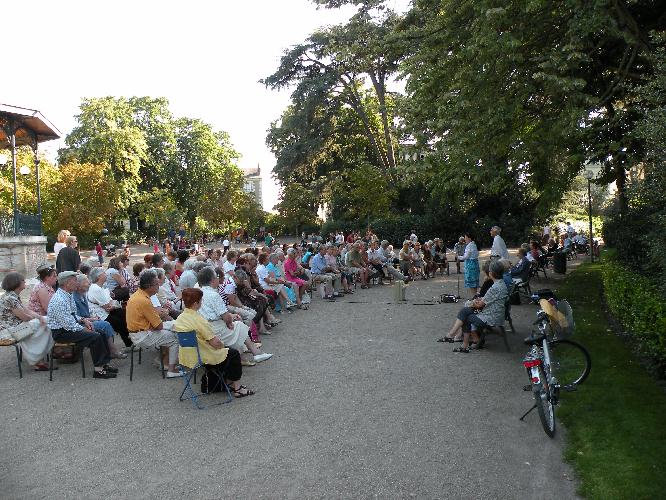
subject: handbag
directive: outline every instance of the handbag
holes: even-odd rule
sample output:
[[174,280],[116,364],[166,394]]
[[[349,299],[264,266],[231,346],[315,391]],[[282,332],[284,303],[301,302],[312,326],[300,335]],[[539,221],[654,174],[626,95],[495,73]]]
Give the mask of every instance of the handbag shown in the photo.
[[30,322],[23,322],[18,325],[10,328],[8,330],[11,336],[15,341],[20,342],[34,333],[34,329]]

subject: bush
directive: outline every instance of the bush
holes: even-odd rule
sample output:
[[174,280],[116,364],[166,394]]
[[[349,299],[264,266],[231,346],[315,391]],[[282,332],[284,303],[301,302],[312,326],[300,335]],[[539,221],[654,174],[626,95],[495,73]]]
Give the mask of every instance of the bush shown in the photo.
[[666,366],[666,300],[653,285],[650,280],[624,266],[616,259],[614,255],[607,252],[604,256],[604,260],[602,272],[606,301],[612,313],[637,343],[642,352],[655,359],[662,369]]

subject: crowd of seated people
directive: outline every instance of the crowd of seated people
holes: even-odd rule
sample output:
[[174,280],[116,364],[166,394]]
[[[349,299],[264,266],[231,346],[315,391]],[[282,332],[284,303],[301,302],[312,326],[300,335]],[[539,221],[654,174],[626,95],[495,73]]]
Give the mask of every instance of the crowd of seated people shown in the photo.
[[[255,393],[240,383],[242,369],[270,359],[272,354],[263,352],[261,336],[272,334],[282,321],[281,316],[308,309],[314,291],[325,301],[334,301],[355,293],[356,284],[365,289],[388,280],[409,280],[421,276],[424,280],[435,274],[438,262],[446,262],[446,249],[438,239],[423,245],[417,240],[406,240],[402,250],[397,254],[387,240],[380,241],[371,230],[364,234],[335,232],[328,240],[292,245],[279,245],[273,240],[262,248],[193,250],[184,248],[147,254],[131,266],[126,252],[111,258],[106,267],[101,267],[97,257],[81,262],[76,236],[66,235],[59,257],[63,271],[59,273],[52,266],[44,265],[37,269],[37,281],[24,308],[19,294],[25,286],[24,276],[12,272],[2,283],[6,293],[0,299],[0,330],[31,328],[32,335],[22,340],[25,359],[39,370],[48,369],[44,361],[55,341],[70,342],[91,350],[95,379],[112,379],[119,371],[110,361],[126,358],[131,348],[156,350],[154,364],[165,369],[165,379],[178,378],[195,363],[190,353],[184,354],[178,343],[177,332],[196,331],[204,364],[225,368],[227,381],[236,398]],[[117,334],[123,343],[112,342]]]

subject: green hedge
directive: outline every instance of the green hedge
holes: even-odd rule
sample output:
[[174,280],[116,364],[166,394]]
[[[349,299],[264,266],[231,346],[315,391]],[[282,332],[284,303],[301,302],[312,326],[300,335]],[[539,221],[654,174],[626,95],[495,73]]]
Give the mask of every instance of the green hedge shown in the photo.
[[625,267],[611,253],[605,253],[602,272],[604,288],[607,304],[613,314],[626,330],[637,342],[642,352],[654,358],[663,370],[666,366],[666,300],[659,292],[649,279]]

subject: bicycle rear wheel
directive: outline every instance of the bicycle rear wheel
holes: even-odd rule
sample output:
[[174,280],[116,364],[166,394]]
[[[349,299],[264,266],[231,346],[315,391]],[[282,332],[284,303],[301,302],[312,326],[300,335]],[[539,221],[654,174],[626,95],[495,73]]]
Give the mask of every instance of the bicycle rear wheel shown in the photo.
[[568,340],[557,340],[549,344],[551,363],[561,387],[572,387],[582,383],[589,375],[591,368],[591,359],[587,350],[580,344],[574,341]]
[[543,369],[539,367],[541,382],[539,385],[533,386],[533,392],[536,406],[542,426],[546,434],[550,437],[554,437],[556,424],[555,423],[554,407],[545,386],[546,379]]

